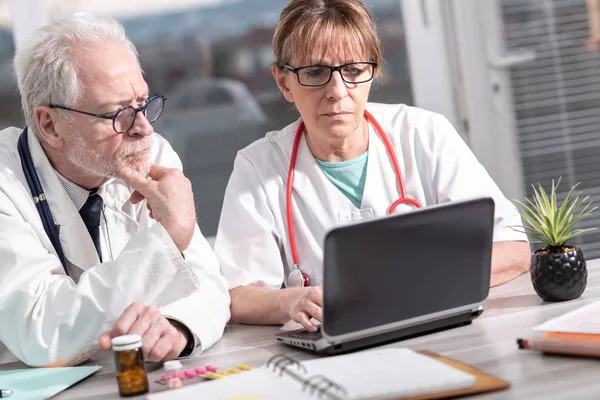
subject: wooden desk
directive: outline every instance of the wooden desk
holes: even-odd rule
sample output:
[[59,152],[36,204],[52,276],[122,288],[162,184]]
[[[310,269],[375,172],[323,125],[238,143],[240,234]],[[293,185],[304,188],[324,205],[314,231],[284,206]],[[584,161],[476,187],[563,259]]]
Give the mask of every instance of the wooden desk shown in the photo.
[[[507,284],[491,289],[483,314],[470,325],[391,344],[389,347],[408,347],[414,349],[428,349],[473,365],[485,371],[511,382],[511,388],[507,391],[472,397],[468,399],[600,399],[600,360],[547,356],[531,351],[518,350],[515,339],[531,334],[533,326],[600,298],[600,259],[588,263],[589,275],[587,288],[581,298],[573,301],[560,303],[545,303],[536,295],[526,274]],[[279,327],[241,326],[228,326],[224,337],[210,349],[192,359],[184,361],[184,366],[193,367],[214,364],[224,369],[243,363],[258,366],[265,364],[272,355],[284,352],[300,360],[316,357],[308,353],[288,347],[275,341],[274,336],[278,331]],[[99,373],[57,396],[57,400],[86,398],[99,400],[118,398],[118,394],[111,353],[95,360],[104,367]],[[152,382],[161,376],[161,369],[149,369]],[[151,382],[151,391],[165,390],[164,386]],[[13,363],[0,369],[18,368],[23,366]]]

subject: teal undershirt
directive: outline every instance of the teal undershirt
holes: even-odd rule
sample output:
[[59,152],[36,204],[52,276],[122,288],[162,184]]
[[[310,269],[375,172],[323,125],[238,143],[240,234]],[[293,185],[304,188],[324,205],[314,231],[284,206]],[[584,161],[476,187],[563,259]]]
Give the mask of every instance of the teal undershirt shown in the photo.
[[330,181],[358,208],[361,206],[366,178],[368,151],[353,159],[340,162],[327,162],[315,159],[321,169]]

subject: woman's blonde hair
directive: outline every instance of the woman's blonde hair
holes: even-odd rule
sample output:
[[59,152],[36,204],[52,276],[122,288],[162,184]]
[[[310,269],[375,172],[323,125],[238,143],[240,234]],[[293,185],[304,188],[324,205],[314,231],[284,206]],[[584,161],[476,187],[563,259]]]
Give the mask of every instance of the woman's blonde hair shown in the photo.
[[273,49],[275,57],[275,65],[280,68],[295,61],[310,59],[315,51],[320,51],[321,56],[330,55],[338,55],[346,58],[356,54],[361,54],[369,59],[363,60],[346,60],[350,61],[375,61],[380,67],[382,60],[382,52],[374,21],[363,1],[359,0],[291,0],[282,11],[273,39]]

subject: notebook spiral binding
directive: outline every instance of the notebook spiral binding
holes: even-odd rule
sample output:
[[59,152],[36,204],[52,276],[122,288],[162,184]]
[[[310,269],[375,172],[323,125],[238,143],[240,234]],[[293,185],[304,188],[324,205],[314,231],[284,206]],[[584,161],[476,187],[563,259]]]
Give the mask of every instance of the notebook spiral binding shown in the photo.
[[322,375],[314,375],[306,379],[301,375],[289,369],[293,367],[297,371],[307,374],[306,368],[298,362],[285,354],[278,354],[270,358],[266,365],[267,368],[271,368],[275,372],[279,372],[279,377],[285,373],[302,383],[302,390],[319,398],[328,395],[338,399],[342,399],[347,397],[348,393],[345,388]]

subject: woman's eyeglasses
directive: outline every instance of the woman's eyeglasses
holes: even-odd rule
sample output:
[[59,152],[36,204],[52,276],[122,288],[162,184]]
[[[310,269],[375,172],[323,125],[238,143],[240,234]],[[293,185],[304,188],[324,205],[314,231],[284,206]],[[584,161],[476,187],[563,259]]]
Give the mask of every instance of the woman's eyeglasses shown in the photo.
[[338,71],[342,77],[343,81],[349,84],[358,84],[367,82],[373,79],[377,65],[375,62],[353,62],[337,66],[313,65],[294,68],[288,65],[283,65],[284,69],[296,74],[300,85],[312,87],[324,86],[330,81],[334,71]]

